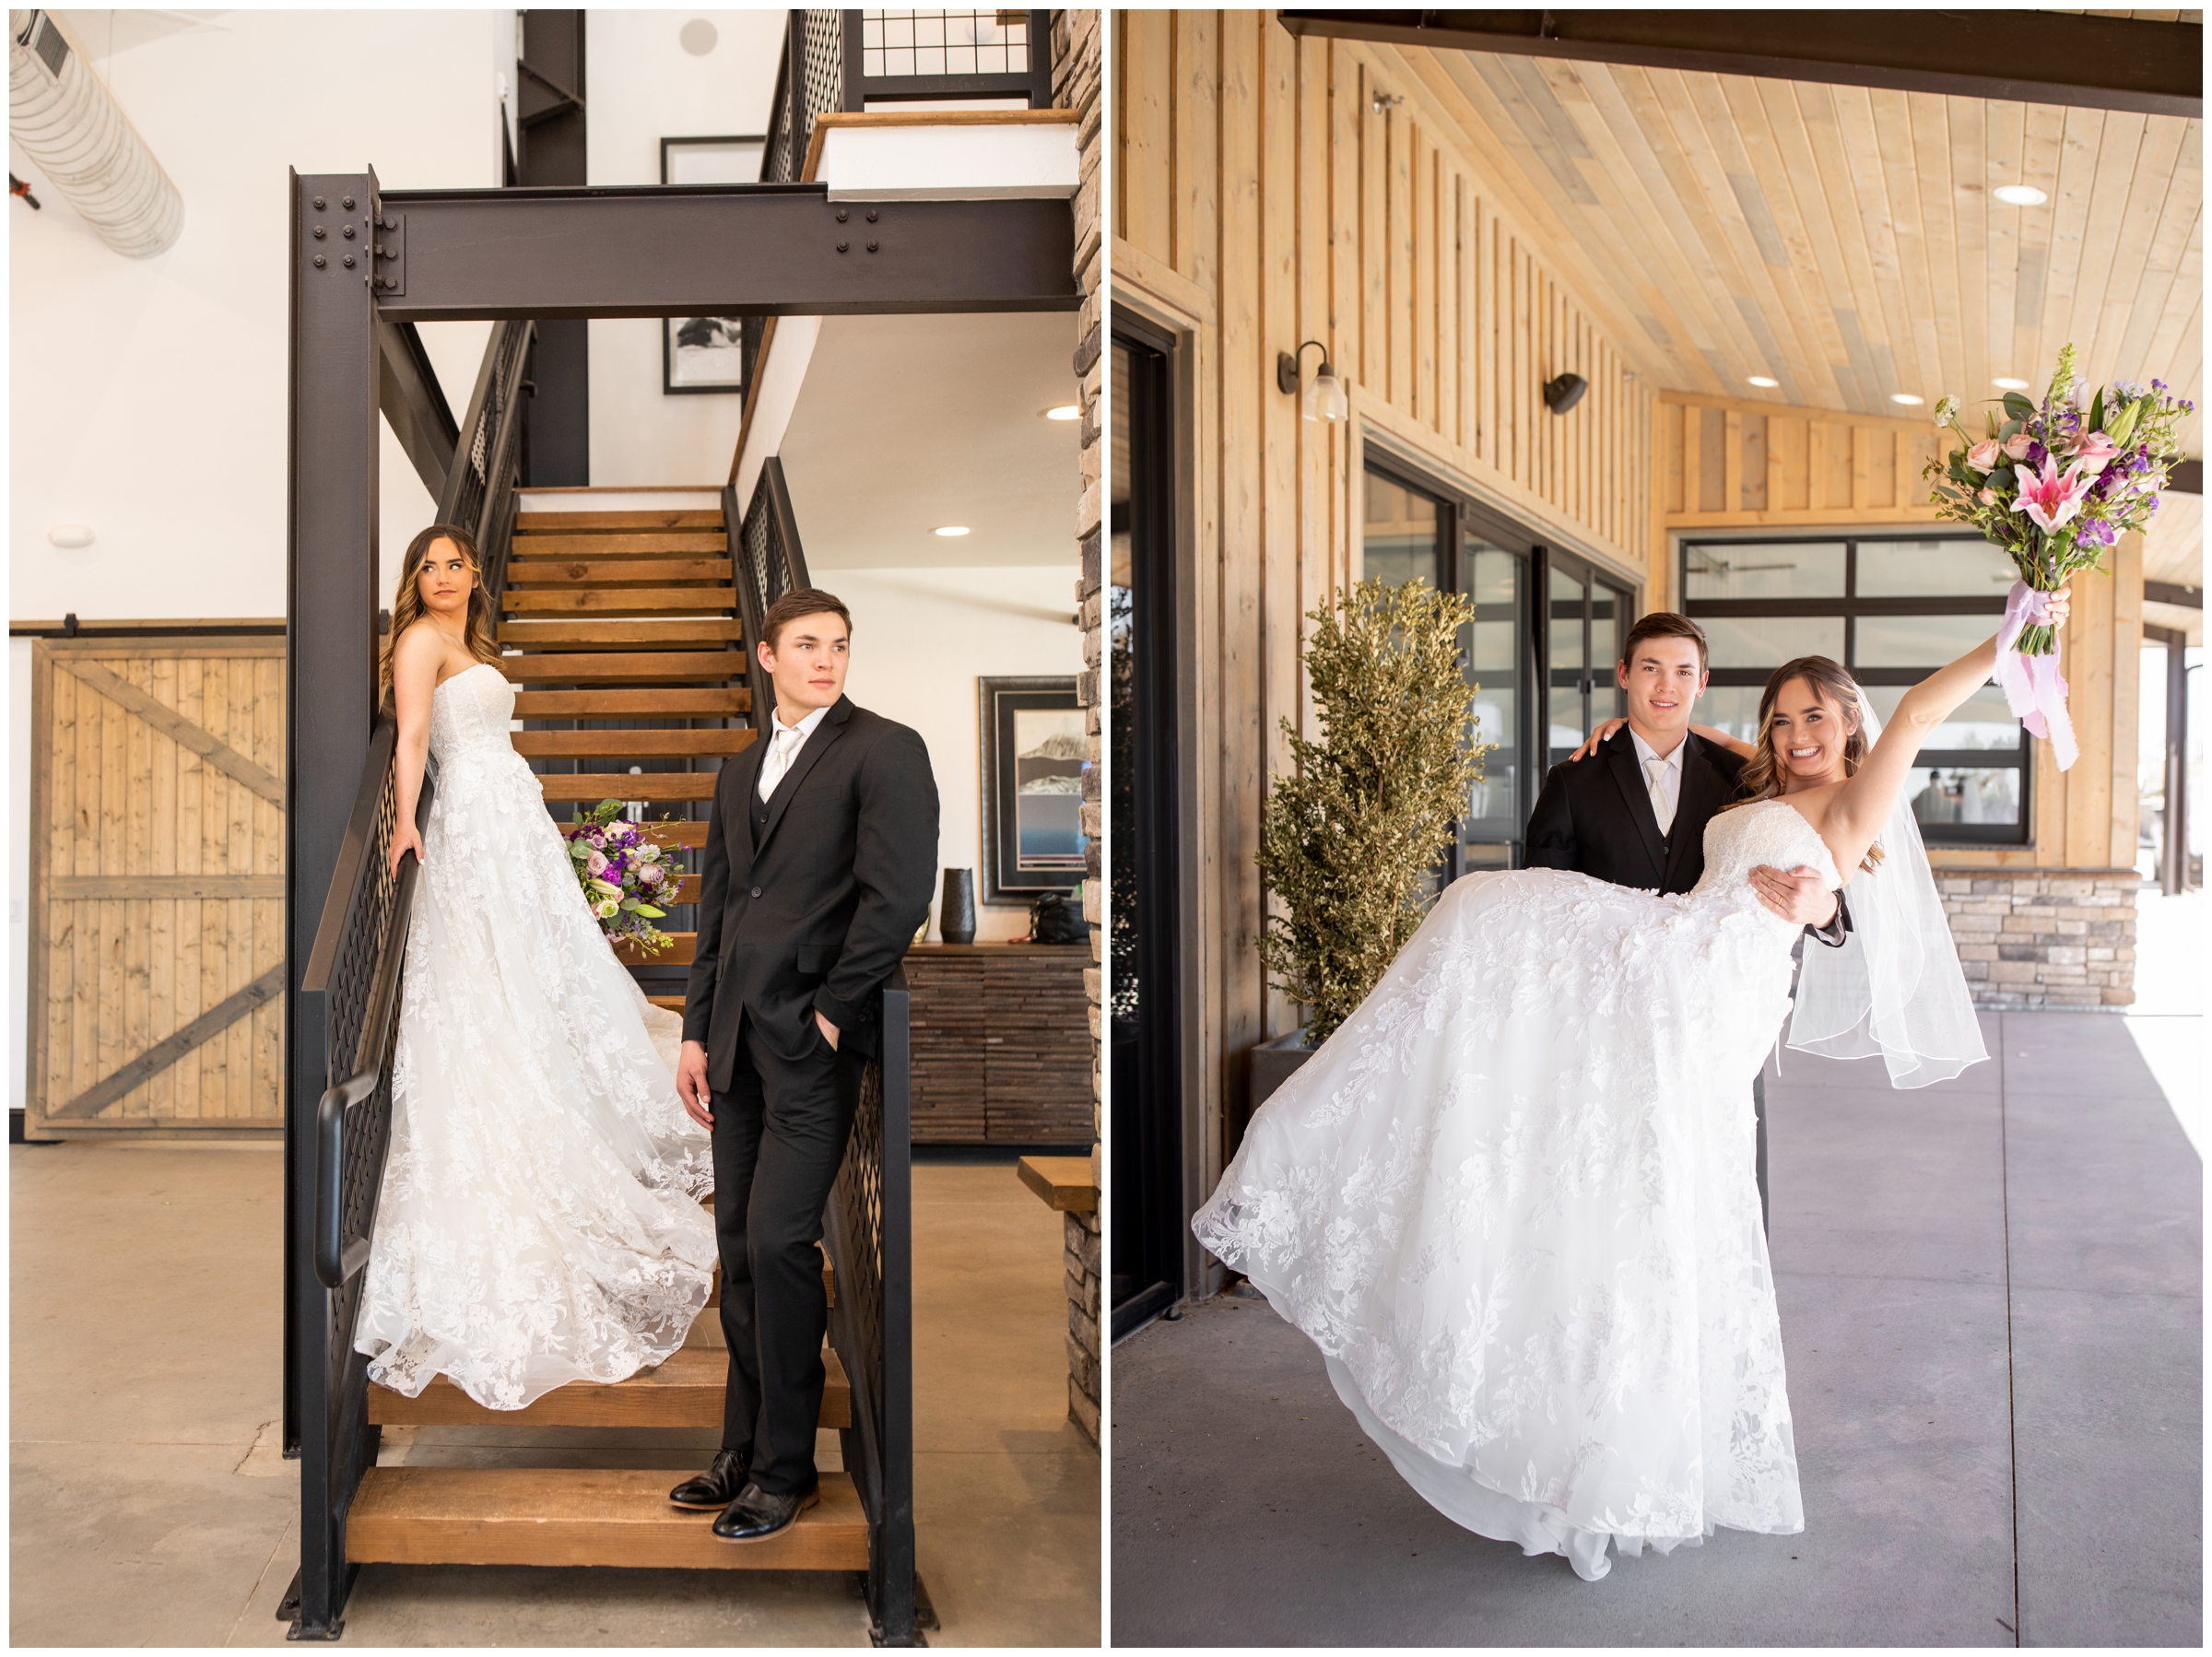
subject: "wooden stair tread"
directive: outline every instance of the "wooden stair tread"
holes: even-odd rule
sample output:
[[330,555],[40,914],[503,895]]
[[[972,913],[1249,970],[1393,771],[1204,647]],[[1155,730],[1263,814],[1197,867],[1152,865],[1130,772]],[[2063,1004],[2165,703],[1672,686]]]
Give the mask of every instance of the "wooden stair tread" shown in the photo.
[[677,932],[665,934],[671,939],[670,946],[649,958],[633,945],[618,944],[615,946],[616,955],[627,965],[646,965],[663,967],[691,964],[695,957],[696,932]]
[[632,775],[626,773],[591,773],[539,777],[542,797],[549,802],[594,805],[607,799],[670,804],[712,800],[720,780],[716,772],[665,772]]
[[699,618],[651,619],[613,619],[592,617],[573,620],[502,621],[498,631],[500,643],[523,648],[602,650],[610,645],[652,646],[700,645],[740,640],[742,624],[735,619]]
[[743,729],[711,728],[692,730],[626,730],[526,731],[512,734],[514,750],[526,758],[618,758],[632,759],[735,756],[751,745],[758,733]]
[[604,526],[587,533],[535,531],[527,535],[518,534],[511,544],[511,552],[530,558],[592,557],[626,553],[665,556],[672,554],[708,555],[727,554],[727,536],[722,530],[656,530],[636,531]]
[[725,613],[736,607],[734,589],[725,586],[635,588],[594,585],[570,587],[529,587],[508,592],[502,603],[505,612],[532,617],[577,614],[632,617],[692,616]]
[[1097,1208],[1099,1191],[1093,1178],[1089,1157],[1023,1156],[1018,1163],[1018,1172],[1022,1183],[1043,1199],[1052,1210],[1092,1214]]
[[650,994],[646,998],[653,1005],[670,1011],[682,1013],[687,1002],[687,997],[682,994],[666,995]]
[[643,652],[505,656],[500,665],[511,682],[552,682],[565,685],[644,681],[653,683],[724,680],[744,675],[747,661],[740,650],[722,649],[689,652]]
[[749,712],[752,696],[748,687],[724,687],[606,689],[518,692],[513,715],[521,719],[620,719],[644,717],[722,717]]
[[765,1541],[739,1545],[712,1536],[712,1512],[691,1512],[670,1506],[666,1491],[683,1476],[666,1470],[527,1469],[381,1466],[365,1469],[347,1522],[347,1557],[356,1562],[630,1566],[716,1569],[866,1569],[869,1560],[866,1520],[849,1474],[823,1472],[820,1500],[784,1532]]
[[734,562],[727,558],[679,559],[637,558],[601,560],[579,558],[563,559],[514,556],[506,567],[509,585],[569,585],[609,582],[618,585],[646,585],[706,582],[727,587],[734,582]]
[[[375,1425],[510,1427],[720,1428],[728,1363],[725,1347],[688,1342],[661,1365],[615,1383],[575,1381],[551,1391],[522,1410],[492,1410],[478,1404],[441,1374],[414,1399],[372,1383],[368,1390],[368,1419]],[[834,1349],[823,1348],[828,1373],[818,1422],[824,1428],[843,1428],[852,1425],[850,1386]],[[718,1315],[709,1310],[699,1322],[718,1326]]]
[[519,511],[514,523],[518,535],[571,529],[613,529],[636,531],[667,529],[723,528],[725,518],[720,509],[700,507],[559,511]]

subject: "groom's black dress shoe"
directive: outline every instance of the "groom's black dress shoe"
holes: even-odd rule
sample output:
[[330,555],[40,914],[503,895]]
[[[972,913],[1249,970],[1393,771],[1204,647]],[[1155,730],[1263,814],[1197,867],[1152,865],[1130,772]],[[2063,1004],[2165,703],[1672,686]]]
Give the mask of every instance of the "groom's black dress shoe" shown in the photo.
[[818,1502],[818,1483],[811,1484],[805,1490],[787,1494],[766,1494],[749,1482],[712,1524],[712,1534],[721,1539],[739,1543],[765,1540],[790,1527],[801,1512]]
[[703,1510],[727,1507],[747,1485],[750,1451],[718,1451],[708,1472],[676,1486],[668,1497],[675,1506]]

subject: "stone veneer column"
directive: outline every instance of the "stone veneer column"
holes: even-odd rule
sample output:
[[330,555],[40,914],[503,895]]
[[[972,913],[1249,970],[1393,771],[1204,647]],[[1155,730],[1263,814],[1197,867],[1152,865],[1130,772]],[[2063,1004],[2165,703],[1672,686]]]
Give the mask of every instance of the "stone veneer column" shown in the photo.
[[2134,869],[2058,870],[1936,869],[1935,874],[1974,1004],[1989,1007],[2117,1007],[2134,1003],[2135,894],[2141,879]]
[[[1082,558],[1077,594],[1086,660],[1077,690],[1086,713],[1090,765],[1084,772],[1081,819],[1088,848],[1083,907],[1090,930],[1091,966],[1084,973],[1092,1047],[1093,1130],[1091,1181],[1102,1203],[1100,1034],[1102,1026],[1100,959],[1104,895],[1100,769],[1102,626],[1103,300],[1105,261],[1100,227],[1101,98],[1100,10],[1061,10],[1052,14],[1055,105],[1078,111],[1079,188],[1074,202],[1075,275],[1083,296],[1074,367],[1081,386],[1079,491],[1076,527]],[[1069,1416],[1095,1445],[1100,1441],[1103,1342],[1100,1332],[1102,1299],[1101,1212],[1065,1214],[1065,1264],[1068,1302]]]

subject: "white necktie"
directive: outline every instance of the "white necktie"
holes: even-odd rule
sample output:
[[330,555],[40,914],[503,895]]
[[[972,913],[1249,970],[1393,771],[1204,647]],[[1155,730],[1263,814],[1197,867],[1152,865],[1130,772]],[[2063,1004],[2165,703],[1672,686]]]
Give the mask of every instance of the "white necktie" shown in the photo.
[[786,727],[777,721],[770,749],[762,764],[758,791],[762,801],[770,799],[805,739],[804,733],[795,727]]
[[1667,794],[1665,781],[1670,767],[1668,758],[1654,757],[1645,762],[1649,781],[1650,799],[1659,830],[1663,836],[1669,832],[1674,813],[1674,806]]

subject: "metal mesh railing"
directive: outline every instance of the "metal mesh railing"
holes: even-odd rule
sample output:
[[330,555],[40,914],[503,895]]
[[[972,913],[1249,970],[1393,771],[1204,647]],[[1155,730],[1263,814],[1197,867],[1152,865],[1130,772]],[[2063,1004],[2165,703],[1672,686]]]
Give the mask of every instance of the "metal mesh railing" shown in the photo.
[[848,1147],[825,1213],[825,1239],[837,1279],[829,1334],[851,1385],[853,1426],[841,1431],[844,1464],[853,1478],[872,1531],[868,1599],[877,1644],[916,1644],[921,1612],[915,1579],[912,1467],[910,994],[901,971],[884,991],[880,1051],[867,1066]]
[[844,12],[828,9],[802,9],[790,12],[760,176],[762,182],[791,182],[801,180],[816,117],[845,109]]
[[488,588],[496,593],[501,582],[512,526],[512,492],[519,484],[521,425],[524,402],[524,372],[535,324],[525,320],[495,323],[481,363],[443,496],[439,503],[437,522],[467,529],[476,539]]
[[987,75],[1028,76],[1030,66],[1030,11],[990,9],[986,10],[865,10],[862,12],[862,74],[868,80],[910,76]]

